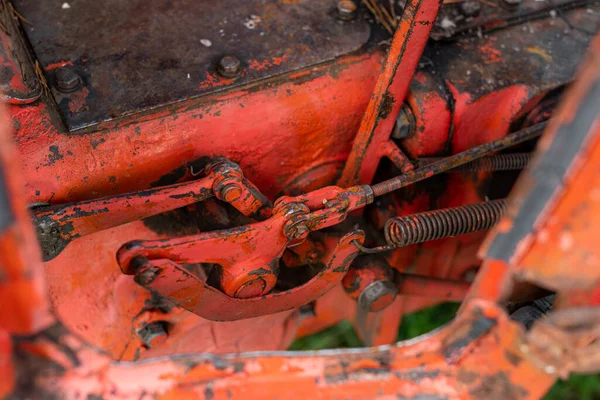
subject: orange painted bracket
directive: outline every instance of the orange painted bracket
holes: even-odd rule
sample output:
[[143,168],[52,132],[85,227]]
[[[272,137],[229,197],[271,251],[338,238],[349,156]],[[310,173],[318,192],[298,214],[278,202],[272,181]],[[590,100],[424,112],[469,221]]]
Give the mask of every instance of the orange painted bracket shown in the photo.
[[339,283],[347,272],[351,263],[358,253],[358,249],[351,243],[356,240],[362,243],[364,239],[364,233],[360,231],[354,231],[342,237],[337,245],[326,257],[326,266],[314,277],[303,285],[287,291],[269,294],[252,298],[237,298],[231,297],[205,283],[202,279],[172,261],[163,259],[144,262],[140,269],[136,271],[136,276],[140,277],[149,271],[153,271],[156,276],[149,282],[144,282],[138,278],[142,286],[167,298],[189,311],[202,317],[214,321],[232,321],[276,313],[299,307],[315,300]]
[[252,183],[243,177],[240,166],[225,159],[216,159],[206,169],[206,176],[191,182],[185,182],[156,188],[69,204],[47,207],[34,211],[34,220],[42,247],[45,261],[53,259],[74,239],[97,232],[206,200],[214,196],[221,200],[229,203],[245,215],[258,219],[270,217],[272,210],[272,204]]

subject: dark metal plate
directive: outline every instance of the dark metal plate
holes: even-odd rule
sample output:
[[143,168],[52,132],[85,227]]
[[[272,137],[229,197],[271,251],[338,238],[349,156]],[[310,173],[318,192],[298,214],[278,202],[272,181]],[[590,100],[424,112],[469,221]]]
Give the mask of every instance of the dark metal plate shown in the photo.
[[[369,25],[361,18],[348,22],[340,22],[334,14],[335,0],[67,0],[60,1],[39,0],[13,0],[15,7],[31,24],[24,27],[36,55],[45,72],[49,85],[70,131],[128,114],[194,97],[327,61],[356,50],[369,40]],[[84,81],[83,88],[67,95],[56,90],[55,71],[64,65],[73,66]],[[241,59],[244,69],[241,76],[235,80],[222,79],[216,72],[216,64],[223,55],[234,55]]]
[[426,49],[420,61],[421,70],[438,77],[441,85],[445,82],[452,82],[458,93],[469,93],[472,101],[512,85],[524,84],[531,88],[533,93],[539,93],[559,87],[571,81],[580,62],[600,25],[600,2],[596,2],[588,7],[568,10],[560,16],[538,19],[505,29],[493,31],[483,36],[463,37],[455,42],[432,42]]
[[481,36],[490,32],[548,17],[564,17],[564,13],[570,9],[588,7],[595,3],[599,0],[554,0],[550,1],[540,0],[522,0],[514,2],[514,7],[509,7],[506,0],[481,1],[475,0],[466,0],[456,3],[444,4],[441,8],[431,33],[431,38],[435,40],[451,40],[466,36]]

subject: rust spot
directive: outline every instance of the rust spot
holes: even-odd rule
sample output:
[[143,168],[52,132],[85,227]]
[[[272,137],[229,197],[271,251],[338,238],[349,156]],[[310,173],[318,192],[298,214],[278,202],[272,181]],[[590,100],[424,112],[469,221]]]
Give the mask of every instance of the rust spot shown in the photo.
[[440,376],[440,371],[438,370],[427,371],[422,369],[414,369],[412,370],[395,372],[394,375],[400,379],[418,383],[424,379],[435,379]]
[[386,119],[389,115],[392,110],[395,103],[395,99],[389,92],[385,92],[387,93],[383,96],[383,98],[379,111],[377,119]]
[[513,353],[508,350],[505,350],[504,354],[506,359],[508,360],[510,364],[516,367],[521,363],[522,359],[519,355]]
[[444,353],[445,357],[451,361],[458,359],[465,348],[491,330],[491,328],[495,326],[497,322],[496,320],[485,316],[481,316],[473,321],[464,329],[459,329],[459,330],[451,342],[446,347]]
[[50,152],[48,156],[48,163],[44,164],[44,166],[49,166],[53,165],[56,161],[63,159],[64,157],[59,151],[59,147],[55,145],[52,145],[48,147]]
[[496,374],[483,378],[480,384],[470,391],[470,395],[475,399],[496,400],[506,400],[527,398],[528,393],[525,389],[512,383],[506,372],[498,372]]

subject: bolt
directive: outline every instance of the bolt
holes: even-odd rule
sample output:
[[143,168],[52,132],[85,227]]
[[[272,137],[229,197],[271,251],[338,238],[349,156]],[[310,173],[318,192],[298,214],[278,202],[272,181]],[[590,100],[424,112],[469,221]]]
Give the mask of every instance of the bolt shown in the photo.
[[399,113],[391,136],[395,139],[403,139],[411,137],[415,133],[416,129],[416,121],[413,113],[411,107],[404,103]]
[[135,282],[143,286],[151,284],[159,274],[159,269],[157,268],[148,268],[135,276]]
[[364,310],[368,312],[375,312],[380,311],[392,304],[398,294],[398,290],[394,284],[394,283],[389,280],[378,280],[380,281],[375,281],[366,286],[360,294],[358,298],[358,305]]
[[56,86],[58,90],[64,93],[70,93],[75,91],[79,89],[81,85],[81,79],[79,75],[71,68],[64,67],[59,69],[55,72]]
[[353,20],[357,15],[357,7],[354,1],[348,0],[342,0],[337,3],[337,15],[340,20],[347,21]]
[[301,239],[305,237],[310,232],[308,228],[305,224],[298,224],[292,232],[292,237],[295,239]]
[[241,67],[241,61],[237,57],[233,56],[223,56],[219,61],[217,68],[218,73],[224,77],[229,78],[234,78],[238,76],[241,72],[242,68]]
[[462,14],[466,17],[474,17],[478,16],[481,10],[481,6],[479,2],[475,0],[468,0],[460,3],[459,4],[459,9]]
[[505,6],[505,8],[511,9],[515,9],[516,8],[521,4],[522,0],[501,0],[501,4]]
[[240,187],[234,184],[229,184],[222,188],[220,194],[221,198],[227,203],[231,203],[237,200],[241,197],[242,192]]
[[263,278],[259,277],[255,279],[245,283],[237,290],[234,297],[239,298],[250,298],[258,296],[262,294],[266,286],[266,283]]
[[155,347],[161,344],[165,341],[168,336],[167,327],[168,327],[168,323],[164,321],[155,321],[147,324],[142,328],[137,331],[138,336],[147,347]]

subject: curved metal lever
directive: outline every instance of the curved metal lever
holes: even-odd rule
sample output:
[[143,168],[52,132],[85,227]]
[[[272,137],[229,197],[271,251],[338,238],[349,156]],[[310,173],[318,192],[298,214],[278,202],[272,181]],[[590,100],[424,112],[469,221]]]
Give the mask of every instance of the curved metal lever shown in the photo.
[[362,243],[364,239],[364,232],[357,230],[342,237],[335,248],[326,255],[326,265],[322,271],[305,284],[287,291],[247,299],[233,298],[207,284],[200,278],[174,262],[166,259],[152,260],[144,259],[138,264],[138,268],[135,273],[137,282],[142,286],[167,298],[183,308],[205,319],[216,321],[231,321],[271,314],[299,307],[315,300],[338,284],[347,272],[351,263],[359,252],[352,242],[356,240]]

